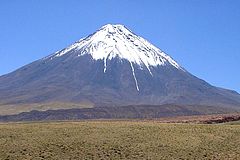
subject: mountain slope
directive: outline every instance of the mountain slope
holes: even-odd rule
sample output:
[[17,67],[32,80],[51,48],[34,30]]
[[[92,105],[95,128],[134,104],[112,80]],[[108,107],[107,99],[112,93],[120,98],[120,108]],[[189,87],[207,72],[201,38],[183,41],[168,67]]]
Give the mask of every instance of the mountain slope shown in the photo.
[[240,95],[236,92],[215,87],[189,73],[168,55],[142,38],[136,35],[125,27],[121,25],[113,25],[107,24],[91,35],[76,42],[68,47],[53,54],[23,67],[9,74],[0,77],[0,105],[18,105],[38,103],[54,103],[52,102],[62,103],[92,104],[95,106],[112,106],[135,105],[147,104],[150,105],[173,104],[184,105],[202,105],[228,107],[240,107]]

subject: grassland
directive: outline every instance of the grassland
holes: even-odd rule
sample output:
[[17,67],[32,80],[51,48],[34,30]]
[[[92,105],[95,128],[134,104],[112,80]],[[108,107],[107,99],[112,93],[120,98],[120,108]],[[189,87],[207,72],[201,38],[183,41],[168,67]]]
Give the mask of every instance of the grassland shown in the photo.
[[150,121],[84,121],[80,122],[61,122],[27,123],[6,123],[0,124],[0,159],[10,160],[23,159],[34,159],[38,160],[43,159],[112,159],[201,159],[240,159],[240,125],[214,124],[216,125],[188,124],[169,124]]
[[44,111],[51,109],[54,110],[63,109],[80,108],[92,108],[93,106],[93,104],[89,103],[77,103],[79,104],[73,103],[55,102],[51,102],[53,103],[40,103],[26,104],[18,105],[20,104],[12,105],[4,105],[0,104],[0,115],[11,115],[18,114],[24,112],[28,112],[33,110]]
[[224,123],[227,125],[240,125],[240,121],[235,121],[233,122]]

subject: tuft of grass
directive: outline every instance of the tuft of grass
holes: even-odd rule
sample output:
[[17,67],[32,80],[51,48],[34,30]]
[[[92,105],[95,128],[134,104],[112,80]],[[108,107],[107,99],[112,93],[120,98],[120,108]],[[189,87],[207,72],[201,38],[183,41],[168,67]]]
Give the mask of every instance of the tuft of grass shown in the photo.
[[21,159],[141,159],[218,159],[240,159],[240,125],[211,125],[189,124],[167,124],[150,121],[84,121],[82,122],[65,122],[21,123],[16,123],[0,124],[0,159],[6,159],[10,160]]

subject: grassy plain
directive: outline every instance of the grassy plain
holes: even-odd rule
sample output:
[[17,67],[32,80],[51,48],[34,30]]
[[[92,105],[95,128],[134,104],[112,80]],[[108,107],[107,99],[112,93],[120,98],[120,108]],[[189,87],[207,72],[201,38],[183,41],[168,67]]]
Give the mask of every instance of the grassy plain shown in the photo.
[[154,121],[83,121],[81,122],[53,122],[31,123],[4,123],[0,124],[0,159],[6,160],[27,159],[34,159],[38,160],[43,159],[104,159],[152,159],[156,160],[163,159],[240,159],[240,124],[233,125],[221,124],[208,125],[198,124],[184,124],[162,123]]
[[28,104],[18,105],[20,104],[14,105],[1,105],[0,103],[0,115],[11,115],[18,114],[24,112],[28,112],[33,110],[44,111],[51,109],[53,110],[64,109],[81,108],[92,108],[93,106],[93,104],[89,103],[77,103],[79,104],[73,103],[55,102],[51,102],[53,103],[45,103],[41,104],[41,103],[32,104]]

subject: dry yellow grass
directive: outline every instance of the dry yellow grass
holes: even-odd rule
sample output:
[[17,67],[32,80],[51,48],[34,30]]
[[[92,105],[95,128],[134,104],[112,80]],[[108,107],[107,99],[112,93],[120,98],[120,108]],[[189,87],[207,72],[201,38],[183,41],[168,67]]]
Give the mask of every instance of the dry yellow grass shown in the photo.
[[93,104],[89,103],[72,103],[56,102],[53,102],[49,103],[41,103],[31,104],[13,105],[1,105],[0,103],[0,115],[9,115],[18,114],[22,112],[28,112],[34,110],[42,111],[51,110],[65,109],[80,108],[92,108],[93,106]]
[[197,159],[240,159],[240,125],[210,125],[188,124],[167,124],[150,121],[145,122],[119,121],[85,121],[81,122],[66,122],[22,123],[16,123],[0,124],[0,159],[10,160],[23,159],[110,159]]

